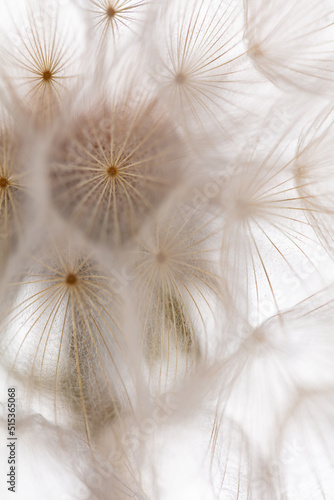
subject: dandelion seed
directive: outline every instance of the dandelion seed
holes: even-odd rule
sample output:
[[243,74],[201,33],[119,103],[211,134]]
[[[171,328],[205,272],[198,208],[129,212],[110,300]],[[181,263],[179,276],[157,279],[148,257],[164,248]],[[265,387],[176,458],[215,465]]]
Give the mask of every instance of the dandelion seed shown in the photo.
[[294,166],[295,180],[300,195],[303,200],[305,208],[309,210],[309,217],[313,224],[318,228],[317,233],[326,246],[327,250],[332,250],[333,240],[332,225],[334,210],[333,185],[333,131],[334,131],[332,123],[333,117],[333,110],[326,110],[320,114],[312,124],[301,136],[298,145]]
[[[20,442],[19,453],[21,463],[25,465],[20,472],[20,482],[25,500],[32,500],[39,497],[51,500],[64,499],[74,495],[78,499],[83,500],[83,491],[88,492],[83,482],[75,473],[75,468],[73,464],[75,455],[76,463],[81,465],[88,461],[89,451],[86,446],[79,444],[77,437],[73,431],[67,430],[60,426],[56,427],[39,414],[29,415],[23,404],[20,409],[20,417],[17,423],[17,430]],[[53,472],[53,479],[50,478],[50,468]],[[63,445],[66,441],[66,452]]]
[[[289,331],[285,334],[279,321],[265,324],[256,329],[250,330],[248,338],[242,341],[234,354],[227,359],[221,375],[221,387],[217,412],[216,433],[220,428],[226,418],[233,418],[249,438],[251,445],[260,453],[267,454],[272,452],[274,446],[275,432],[289,406],[291,399],[295,394],[296,371],[294,371],[293,362],[298,360],[298,355],[294,355],[293,347],[295,347],[290,338],[286,339]],[[223,427],[220,432],[225,432]]]
[[[317,272],[316,252],[324,247],[317,234],[318,227],[315,221],[309,219],[310,208],[305,208],[304,199],[295,183],[293,167],[295,159],[287,146],[282,147],[278,141],[267,154],[262,154],[257,146],[252,147],[247,157],[242,154],[235,170],[236,174],[232,175],[221,191],[220,205],[225,213],[224,229],[221,258],[223,272],[233,297],[240,302],[240,297],[245,294],[245,316],[254,325],[273,315],[283,307],[291,307],[293,303],[284,302],[288,296],[281,293],[287,286],[293,284],[295,293],[294,298],[295,302],[304,298],[305,288],[308,284],[304,277],[316,276],[321,280]],[[309,271],[305,273],[300,259],[307,263]]]
[[[217,422],[226,416],[233,417],[240,425],[249,438],[252,445],[266,456],[277,452],[276,447],[277,429],[284,430],[286,416],[300,388],[307,392],[314,393],[333,386],[334,376],[332,361],[334,346],[332,335],[333,302],[332,295],[333,290],[327,289],[320,293],[314,294],[292,308],[271,318],[255,329],[248,327],[233,354],[226,356],[221,376],[221,389],[217,414]],[[233,341],[237,343],[237,329]],[[279,445],[283,442],[280,438]]]
[[[215,126],[224,127],[224,132],[229,133],[238,114],[246,105],[243,98],[250,94],[249,87],[255,83],[242,40],[242,14],[240,5],[232,1],[206,2],[202,0],[195,0],[189,3],[182,0],[178,0],[169,3],[160,15],[157,37],[157,62],[152,71],[162,95],[167,101],[169,106],[178,118],[181,124],[191,128],[195,125],[205,129],[205,123],[213,122]],[[244,90],[246,80],[248,89]]]
[[138,14],[140,13],[140,8],[144,6],[145,2],[144,0],[89,0],[91,7],[90,11],[93,15],[96,29],[101,30],[101,39],[105,40],[110,31],[114,40],[114,42],[122,27],[129,29],[138,18]]
[[152,374],[157,373],[160,387],[180,374],[192,368],[199,356],[205,356],[207,352],[206,324],[208,316],[213,314],[213,302],[222,296],[214,260],[217,230],[210,227],[211,220],[206,216],[188,209],[184,211],[179,207],[161,214],[155,222],[144,234],[140,236],[138,254],[134,254],[136,285],[139,297],[139,308],[143,321],[144,345]]
[[90,444],[91,434],[94,430],[94,421],[107,418],[111,419],[119,415],[121,401],[126,392],[124,382],[124,342],[120,333],[120,316],[121,304],[119,295],[113,290],[108,276],[103,274],[91,257],[84,257],[69,247],[65,250],[56,244],[39,256],[30,257],[29,270],[22,274],[19,281],[11,284],[7,308],[3,308],[1,328],[2,332],[1,347],[10,371],[26,379],[29,389],[36,387],[40,390],[53,391],[55,418],[61,417],[61,399],[68,399],[71,408],[80,414]]
[[[25,31],[16,26],[19,42],[13,51],[4,51],[7,63],[5,77],[8,83],[10,90],[17,94],[23,101],[23,105],[38,123],[44,123],[52,118],[59,107],[75,76],[73,69],[73,52],[70,48],[68,39],[60,34],[58,16],[51,21],[46,13],[41,9],[37,14],[30,5],[28,12],[31,22]],[[72,74],[69,74],[69,69],[72,64]]]
[[299,0],[283,3],[279,0],[246,0],[245,4],[246,14],[246,36],[249,46],[249,54],[253,59],[257,69],[278,86],[298,88],[312,92],[332,95],[334,80],[334,67],[331,55],[334,47],[332,32],[333,15],[334,13],[332,4],[326,0],[322,0],[302,6]]
[[185,166],[185,151],[180,137],[164,112],[160,110],[158,103],[147,101],[133,105],[129,98],[125,106],[115,103],[113,108],[102,111],[94,111],[79,118],[60,144],[51,168],[52,192],[55,205],[64,216],[84,231],[88,237],[117,246],[125,242],[134,236],[147,217],[152,214],[171,190],[176,186]]
[[14,249],[16,243],[22,228],[23,219],[22,206],[23,201],[26,195],[26,181],[27,174],[23,171],[20,158],[18,152],[18,140],[12,129],[2,126],[0,130],[0,271],[4,268],[9,252]]

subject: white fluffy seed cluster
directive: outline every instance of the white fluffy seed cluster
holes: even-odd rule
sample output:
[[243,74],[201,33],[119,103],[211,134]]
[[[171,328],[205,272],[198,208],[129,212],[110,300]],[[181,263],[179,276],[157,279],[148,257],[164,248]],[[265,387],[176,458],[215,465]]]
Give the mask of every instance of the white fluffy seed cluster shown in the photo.
[[[334,488],[333,460],[334,432],[334,167],[334,11],[331,1],[273,0],[24,0],[1,5],[0,34],[0,356],[1,404],[7,406],[7,387],[16,388],[18,409],[17,428],[22,453],[17,486],[19,500],[124,500],[131,498],[150,500],[332,500]],[[7,415],[1,418],[1,442],[7,431]],[[0,492],[7,494],[5,475],[0,480]]]

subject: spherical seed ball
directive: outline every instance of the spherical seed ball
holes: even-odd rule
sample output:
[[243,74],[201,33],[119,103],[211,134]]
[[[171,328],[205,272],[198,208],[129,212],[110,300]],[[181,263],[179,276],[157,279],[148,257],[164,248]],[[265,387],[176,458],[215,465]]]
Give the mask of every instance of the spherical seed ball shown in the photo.
[[185,151],[182,141],[175,128],[157,102],[145,100],[145,102],[117,104],[112,107],[95,109],[76,118],[71,128],[59,143],[51,168],[50,180],[53,203],[64,218],[82,230],[88,238],[117,246],[124,243],[134,235],[149,216],[153,213],[172,190],[176,187],[185,167]]

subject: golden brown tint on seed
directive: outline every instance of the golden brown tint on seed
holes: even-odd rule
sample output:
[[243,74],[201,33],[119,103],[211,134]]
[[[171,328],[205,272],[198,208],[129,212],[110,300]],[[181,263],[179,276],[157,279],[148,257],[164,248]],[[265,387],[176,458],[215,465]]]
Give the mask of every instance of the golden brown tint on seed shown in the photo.
[[107,9],[106,13],[109,19],[115,18],[114,17],[116,14],[116,10],[111,6]]
[[69,273],[68,275],[67,273],[66,279],[66,283],[69,285],[73,285],[77,283],[77,276],[75,274],[71,273]]
[[5,177],[1,177],[0,180],[0,188],[2,189],[6,189],[9,185],[9,180]]
[[52,74],[50,70],[45,70],[43,73],[42,78],[43,76],[43,80],[47,82],[48,81],[52,79]]
[[159,252],[156,256],[156,259],[159,264],[162,264],[166,262],[167,258],[167,257],[163,252]]
[[187,78],[185,74],[180,72],[175,75],[175,83],[179,85],[181,85],[185,83]]
[[117,175],[118,171],[118,169],[114,166],[110,166],[107,171],[107,174],[111,177],[115,177]]

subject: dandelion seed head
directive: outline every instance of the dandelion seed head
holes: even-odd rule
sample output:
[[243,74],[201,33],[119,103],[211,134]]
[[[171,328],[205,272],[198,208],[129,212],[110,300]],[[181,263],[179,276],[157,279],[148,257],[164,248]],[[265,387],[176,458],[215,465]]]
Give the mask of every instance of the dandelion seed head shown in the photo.
[[[331,495],[333,481],[328,461],[334,434],[333,390],[315,397],[310,393],[334,386],[333,291],[325,290],[323,303],[314,295],[314,285],[330,279],[317,271],[324,268],[321,238],[333,241],[333,128],[329,102],[333,97],[333,10],[328,0],[310,2],[271,0],[94,0],[57,2],[79,14],[73,22],[89,14],[99,42],[95,46],[88,22],[79,46],[86,48],[81,72],[74,68],[75,47],[64,34],[55,1],[43,10],[39,0],[19,0],[32,5],[23,25],[17,22],[16,41],[7,45],[11,66],[3,63],[4,85],[12,90],[7,101],[6,92],[1,92],[5,109],[27,120],[12,127],[25,133],[18,137],[0,129],[0,367],[28,391],[19,390],[24,412],[34,398],[47,405],[45,430],[54,416],[57,427],[70,426],[77,456],[84,440],[99,460],[74,467],[87,482],[88,491],[80,495],[101,498],[119,497],[224,498],[251,499]],[[285,103],[279,86],[321,93],[321,81],[331,94],[325,103],[328,114],[303,137],[298,129],[299,114],[307,125],[312,106],[305,112],[289,105],[296,97],[290,92]],[[291,443],[296,435],[307,452],[286,461],[284,439]],[[76,90],[69,83],[81,73],[85,81]],[[30,204],[26,174],[36,195]],[[27,130],[32,116],[43,126]],[[162,404],[154,398],[162,392],[170,394]],[[261,124],[256,121],[258,110],[267,117]],[[282,102],[288,116],[277,113]],[[50,114],[52,127],[43,127]],[[69,32],[79,39],[74,24]],[[288,310],[299,299],[303,304]]]

